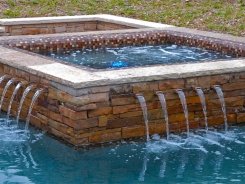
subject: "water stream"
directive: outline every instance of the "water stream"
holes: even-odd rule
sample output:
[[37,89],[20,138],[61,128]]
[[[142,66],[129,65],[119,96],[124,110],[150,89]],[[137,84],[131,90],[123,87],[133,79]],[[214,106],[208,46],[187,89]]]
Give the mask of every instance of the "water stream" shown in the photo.
[[33,96],[32,99],[29,109],[26,121],[25,130],[28,130],[30,120],[31,116],[31,113],[36,101],[37,101],[38,97],[40,96],[43,91],[43,89],[38,89]]
[[18,91],[23,84],[21,83],[23,82],[19,82],[16,86],[11,97],[8,108],[6,122],[8,123],[9,118],[10,116],[12,104],[15,97]]
[[4,75],[0,77],[0,85],[6,77],[6,75]]
[[168,114],[166,102],[165,96],[162,92],[158,92],[156,93],[158,96],[159,100],[161,104],[162,109],[164,118],[165,119],[166,131],[167,139],[169,139],[169,127]]
[[205,96],[202,89],[200,87],[196,87],[195,89],[200,99],[202,105],[203,115],[204,113],[205,127],[206,131],[208,131],[208,125],[207,112],[206,101]]
[[23,104],[26,97],[31,90],[34,86],[33,85],[29,85],[24,91],[20,101],[20,103],[18,108],[16,120],[18,126],[18,124],[20,115]]
[[148,117],[147,111],[147,107],[145,99],[142,95],[138,94],[135,96],[137,97],[141,107],[143,114],[145,124],[146,132],[146,138],[148,142],[150,140],[149,133]]
[[223,114],[224,118],[224,121],[225,131],[229,130],[228,129],[227,117],[226,112],[226,107],[224,99],[224,95],[222,90],[220,86],[219,85],[215,85],[214,88],[218,96],[220,101]]
[[15,78],[13,78],[9,80],[5,86],[2,93],[0,104],[0,111],[1,111],[4,99],[5,96],[7,91],[11,84],[13,84],[13,83],[15,80]]
[[186,100],[185,94],[184,93],[182,89],[177,89],[176,91],[180,99],[183,109],[186,122],[187,136],[189,136],[189,125],[188,110]]

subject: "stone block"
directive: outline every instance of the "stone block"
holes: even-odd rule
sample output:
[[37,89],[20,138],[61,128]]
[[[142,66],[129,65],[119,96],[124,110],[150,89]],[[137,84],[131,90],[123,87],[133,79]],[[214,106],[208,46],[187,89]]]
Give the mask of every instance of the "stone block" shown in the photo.
[[162,135],[166,130],[165,124],[162,120],[158,120],[156,121],[150,121],[149,124],[149,133],[150,135],[155,134],[157,134]]
[[103,93],[111,91],[110,90],[110,86],[100,86],[98,87],[93,87],[88,90],[92,93]]
[[[226,95],[224,99],[224,100],[226,104],[227,107],[235,107],[239,106],[242,107],[244,102],[244,97],[242,96],[232,97],[226,98]],[[212,109],[212,110],[216,108],[217,110],[217,108],[221,108],[221,105],[219,99],[214,99],[212,100],[208,100],[207,103],[207,107],[208,109]]]
[[90,103],[105,102],[109,101],[109,93],[97,93],[95,94],[89,94],[89,101]]
[[68,103],[64,103],[66,104],[64,105],[70,109],[74,110],[75,111],[80,111],[93,110],[97,108],[97,104],[93,103],[81,106],[76,106]]
[[97,23],[95,22],[85,22],[84,30],[88,31],[92,31],[97,29]]
[[245,90],[241,89],[239,90],[225,91],[225,95],[228,97],[244,96],[245,96]]
[[197,78],[189,78],[185,79],[185,86],[183,87],[188,88],[194,88],[199,86]]
[[243,113],[238,113],[237,116],[237,122],[240,123],[245,123],[245,112]]
[[56,26],[54,27],[55,33],[62,33],[66,32],[66,26],[64,25],[62,26]]
[[128,96],[130,95],[123,97],[118,97],[114,98],[114,97],[111,98],[111,102],[112,106],[124,105],[133,104],[137,103],[136,97],[132,96]]
[[230,79],[230,76],[228,75],[223,74],[225,75],[215,75],[211,76],[210,81],[211,86],[214,85],[221,85],[227,83],[229,83]]
[[48,98],[60,100],[59,101],[66,103],[65,102],[75,105],[79,106],[81,105],[85,105],[91,103],[90,100],[89,96],[87,95],[82,96],[78,97],[77,97],[70,95],[67,93],[57,90],[56,90],[52,88],[49,89]]
[[159,90],[158,83],[156,82],[150,82],[148,83],[138,83],[132,84],[133,89],[133,93],[138,93],[148,91],[155,91]]
[[[185,120],[184,112],[182,113],[169,115],[169,122],[173,122],[171,123],[178,122],[184,122]],[[189,120],[194,120],[194,112],[189,112],[188,115]]]
[[107,116],[99,116],[99,127],[106,127],[107,126],[108,118]]
[[61,114],[53,112],[54,111],[49,111],[49,119],[56,120],[54,121],[62,122],[63,121],[62,116]]
[[48,122],[48,126],[53,128],[67,135],[71,136],[75,135],[74,134],[73,128],[66,125],[62,123],[49,119]]
[[89,141],[88,137],[84,137],[86,138],[80,138],[75,140],[75,145],[79,146],[83,145],[81,146],[89,145]]
[[120,114],[119,117],[122,118],[132,117],[143,116],[143,115],[142,111],[131,111],[133,112],[128,112]]
[[222,90],[225,91],[231,91],[244,89],[245,83],[245,81],[241,82],[237,81],[236,82],[223,84],[222,86]]
[[22,31],[22,35],[33,35],[40,34],[41,33],[41,29],[39,28],[34,28],[36,27],[31,28],[27,27],[29,28],[26,27],[25,29],[23,26]]
[[132,104],[130,105],[115,106],[113,108],[113,114],[120,114],[133,111],[139,111],[141,108],[139,104]]
[[48,121],[45,121],[33,115],[31,115],[30,119],[30,123],[36,127],[41,128],[48,123],[46,122]]
[[64,140],[73,145],[75,145],[75,143],[76,143],[74,138],[71,136],[69,136],[69,135],[59,131],[54,128],[49,128],[49,132],[57,137],[58,137]]
[[132,85],[128,84],[120,84],[122,85],[112,86],[110,88],[110,94],[129,94],[133,93],[133,89]]
[[117,128],[115,129],[110,129],[96,132],[92,132],[89,138],[89,142],[92,143],[101,143],[111,141],[120,140],[122,138],[121,133],[121,128]]
[[87,119],[87,111],[75,111],[67,107],[60,105],[59,108],[60,114],[73,120],[76,120]]
[[145,135],[146,134],[145,131],[145,126],[141,125],[135,125],[137,126],[127,127],[123,127],[122,130],[122,138],[128,138],[141,137]]
[[144,124],[143,117],[144,116],[139,116],[137,117],[132,117],[124,118],[116,119],[112,119],[108,120],[107,124],[107,128],[115,128],[124,127],[128,127],[140,124]]
[[203,77],[198,77],[197,80],[198,86],[194,86],[196,87],[207,88],[207,89],[211,87],[211,81],[210,83],[211,79],[211,76],[201,76]]
[[162,91],[172,89],[184,88],[184,84],[185,85],[184,79],[174,79],[170,80],[164,80],[159,82],[159,90],[164,90]]
[[222,125],[224,122],[224,118],[221,114],[220,116],[209,116],[208,118],[208,122],[209,126],[213,126]]
[[112,113],[112,107],[103,107],[101,108],[100,108],[93,110],[88,111],[88,116],[90,117],[94,117],[98,116],[107,115]]
[[69,118],[63,117],[63,123],[69,126],[74,128],[74,130],[80,130],[94,127],[98,126],[98,122],[99,123],[97,116],[96,118],[89,118],[85,120],[73,120]]

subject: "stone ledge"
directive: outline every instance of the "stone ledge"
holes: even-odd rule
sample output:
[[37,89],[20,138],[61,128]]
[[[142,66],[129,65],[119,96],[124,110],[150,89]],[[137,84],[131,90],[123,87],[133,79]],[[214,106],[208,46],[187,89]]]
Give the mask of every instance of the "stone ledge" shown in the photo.
[[4,19],[0,19],[0,25],[6,26],[17,25],[38,24],[57,23],[72,22],[93,21],[101,21],[119,24],[128,26],[132,26],[138,28],[145,28],[149,27],[153,28],[153,27],[157,28],[170,27],[175,27],[171,25],[157,23],[139,20],[128,18],[111,15],[103,14],[98,14],[96,15],[89,15],[69,16],[49,17],[24,18]]
[[40,17],[22,18],[2,19],[0,19],[0,25],[6,26],[13,25],[22,25],[35,24],[54,23],[71,22],[89,21],[95,21],[97,20],[97,16],[95,15],[84,15],[82,16],[67,16],[49,17]]

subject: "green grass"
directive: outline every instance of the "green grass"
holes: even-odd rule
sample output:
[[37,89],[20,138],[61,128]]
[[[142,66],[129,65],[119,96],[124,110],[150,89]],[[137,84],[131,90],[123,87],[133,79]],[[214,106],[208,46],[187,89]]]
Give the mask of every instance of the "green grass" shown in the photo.
[[27,17],[48,16],[69,15],[94,14],[103,13],[124,16],[141,19],[149,21],[160,22],[174,25],[200,29],[203,30],[209,30],[227,33],[235,35],[245,36],[245,0],[190,0],[187,2],[183,0],[68,0],[64,1],[58,0],[2,0],[0,3],[0,18]]

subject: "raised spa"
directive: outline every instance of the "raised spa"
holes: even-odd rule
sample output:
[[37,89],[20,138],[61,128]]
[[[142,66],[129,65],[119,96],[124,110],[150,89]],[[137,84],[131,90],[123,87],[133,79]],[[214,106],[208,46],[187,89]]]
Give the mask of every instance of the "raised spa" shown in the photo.
[[[188,136],[195,129],[204,129],[208,131],[213,127],[222,125],[225,130],[230,131],[230,125],[245,122],[244,104],[245,68],[245,42],[243,38],[165,25],[106,15],[97,15],[86,17],[68,17],[27,19],[0,20],[0,24],[5,27],[6,34],[12,34],[9,26],[23,25],[17,30],[23,34],[26,30],[24,24],[48,27],[51,22],[55,27],[57,22],[64,24],[68,21],[76,21],[75,27],[85,21],[102,21],[122,25],[123,28],[111,30],[106,24],[105,30],[97,30],[81,32],[75,30],[53,34],[44,34],[13,36],[1,36],[0,41],[0,76],[5,76],[0,88],[3,92],[2,99],[2,110],[8,112],[9,116],[13,115],[22,120],[27,119],[26,128],[29,124],[40,128],[73,145],[78,147],[131,138],[146,137],[149,141],[152,134],[164,135],[168,139],[171,133],[186,132]],[[31,85],[35,85],[24,102],[22,108],[18,108],[22,98]],[[35,104],[36,94],[41,93]]]
[[153,65],[162,64],[166,65],[170,64],[187,63],[199,62],[210,61],[220,59],[227,59],[232,58],[232,56],[215,51],[208,50],[196,47],[191,47],[182,45],[170,44],[165,44],[163,45],[156,45],[134,46],[127,46],[115,48],[109,48],[87,49],[77,49],[69,50],[61,52],[42,52],[41,54],[70,63],[82,66],[90,67],[96,69],[119,68],[141,66]]

